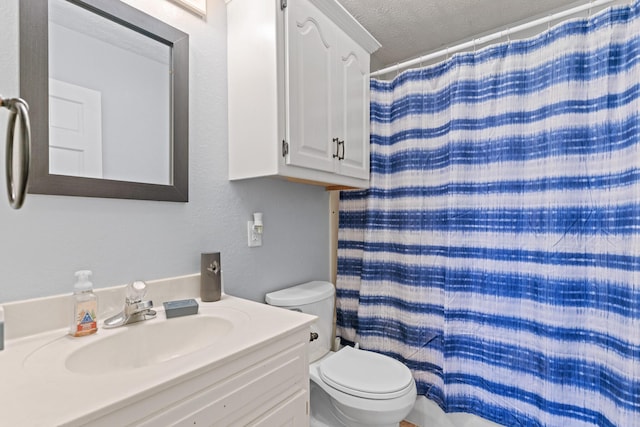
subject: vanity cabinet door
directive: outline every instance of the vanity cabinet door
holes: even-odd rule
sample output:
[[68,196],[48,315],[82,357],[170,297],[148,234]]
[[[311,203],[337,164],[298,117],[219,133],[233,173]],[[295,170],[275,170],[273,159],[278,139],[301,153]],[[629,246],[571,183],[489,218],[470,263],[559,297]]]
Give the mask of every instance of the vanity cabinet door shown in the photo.
[[248,425],[254,427],[291,426],[302,427],[309,425],[308,409],[308,401],[305,393],[299,392],[257,420]]
[[252,425],[268,426],[277,425],[307,426],[309,422],[309,385],[307,348],[308,328],[293,335],[278,339],[262,348],[221,365],[168,388],[92,422],[92,426],[134,425],[140,427],[173,426],[177,427],[208,426],[242,427]]
[[334,148],[332,142],[331,108],[334,103],[331,92],[332,82],[334,78],[335,32],[334,25],[310,3],[305,1],[290,1],[286,10],[288,50],[287,54],[288,70],[288,104],[289,152],[287,164],[330,172],[334,172]]

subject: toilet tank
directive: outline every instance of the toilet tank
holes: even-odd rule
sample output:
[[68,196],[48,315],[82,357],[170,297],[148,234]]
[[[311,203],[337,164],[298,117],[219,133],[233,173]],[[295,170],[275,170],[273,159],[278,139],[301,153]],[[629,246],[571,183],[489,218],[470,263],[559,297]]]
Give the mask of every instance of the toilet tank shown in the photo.
[[266,294],[265,299],[267,304],[275,306],[298,311],[319,317],[311,326],[311,336],[315,333],[319,336],[309,343],[309,363],[313,362],[319,359],[330,351],[333,340],[333,334],[332,336],[335,295],[335,289],[333,284],[329,282],[319,281],[312,281]]

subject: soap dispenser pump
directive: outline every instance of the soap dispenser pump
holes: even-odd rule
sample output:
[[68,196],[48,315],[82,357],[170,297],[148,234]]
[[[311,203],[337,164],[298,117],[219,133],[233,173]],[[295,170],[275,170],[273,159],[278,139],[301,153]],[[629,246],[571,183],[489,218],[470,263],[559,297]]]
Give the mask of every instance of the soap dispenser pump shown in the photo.
[[88,270],[82,270],[75,273],[76,281],[74,285],[73,304],[73,315],[69,331],[70,335],[78,337],[92,334],[97,332],[97,313],[98,309],[97,304],[97,297],[93,292],[93,286],[90,280],[92,272]]

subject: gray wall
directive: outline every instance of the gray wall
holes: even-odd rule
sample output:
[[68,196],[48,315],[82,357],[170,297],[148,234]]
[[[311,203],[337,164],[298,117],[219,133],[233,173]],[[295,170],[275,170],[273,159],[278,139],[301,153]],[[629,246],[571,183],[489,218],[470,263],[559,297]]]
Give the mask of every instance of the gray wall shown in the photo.
[[[168,0],[127,0],[126,2],[190,34],[190,203],[178,203],[53,196],[29,195],[22,210],[14,211],[9,207],[4,194],[0,194],[0,302],[71,292],[74,270],[93,269],[95,287],[120,285],[135,279],[149,280],[199,272],[200,252],[221,250],[225,290],[230,294],[261,301],[265,293],[283,286],[313,279],[327,280],[329,276],[329,195],[321,188],[267,179],[232,182],[227,181],[226,20],[224,0],[209,0],[207,21],[201,20]],[[18,0],[1,0],[0,5],[0,28],[4,29],[0,42],[0,94],[10,97],[18,94]],[[246,224],[255,210],[264,212],[265,233],[263,247],[247,248]],[[0,192],[4,193],[4,138],[8,113],[3,108],[0,112]]]

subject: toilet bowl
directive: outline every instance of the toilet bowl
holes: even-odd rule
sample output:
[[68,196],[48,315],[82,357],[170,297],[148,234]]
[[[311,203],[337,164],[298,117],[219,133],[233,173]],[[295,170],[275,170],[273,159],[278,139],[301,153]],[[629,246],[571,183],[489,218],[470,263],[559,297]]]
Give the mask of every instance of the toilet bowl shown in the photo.
[[318,418],[320,410],[315,411],[314,404],[318,396],[324,393],[329,397],[328,401],[331,406],[329,409],[341,425],[357,427],[382,426],[386,427],[396,426],[413,408],[416,398],[416,389],[415,382],[408,368],[394,359],[374,352],[346,347],[335,353],[330,353],[322,359],[310,365],[310,378],[313,384],[311,400],[312,413]]
[[336,352],[330,351],[335,289],[332,284],[327,282],[311,282],[267,294],[266,299],[268,304],[316,315],[318,319],[312,326],[311,334],[314,338],[309,345],[309,355],[310,397],[311,413],[310,426],[315,427],[397,427],[399,423],[412,409],[416,399],[416,386],[410,370],[403,364],[391,357],[370,351],[349,347],[345,347]]

